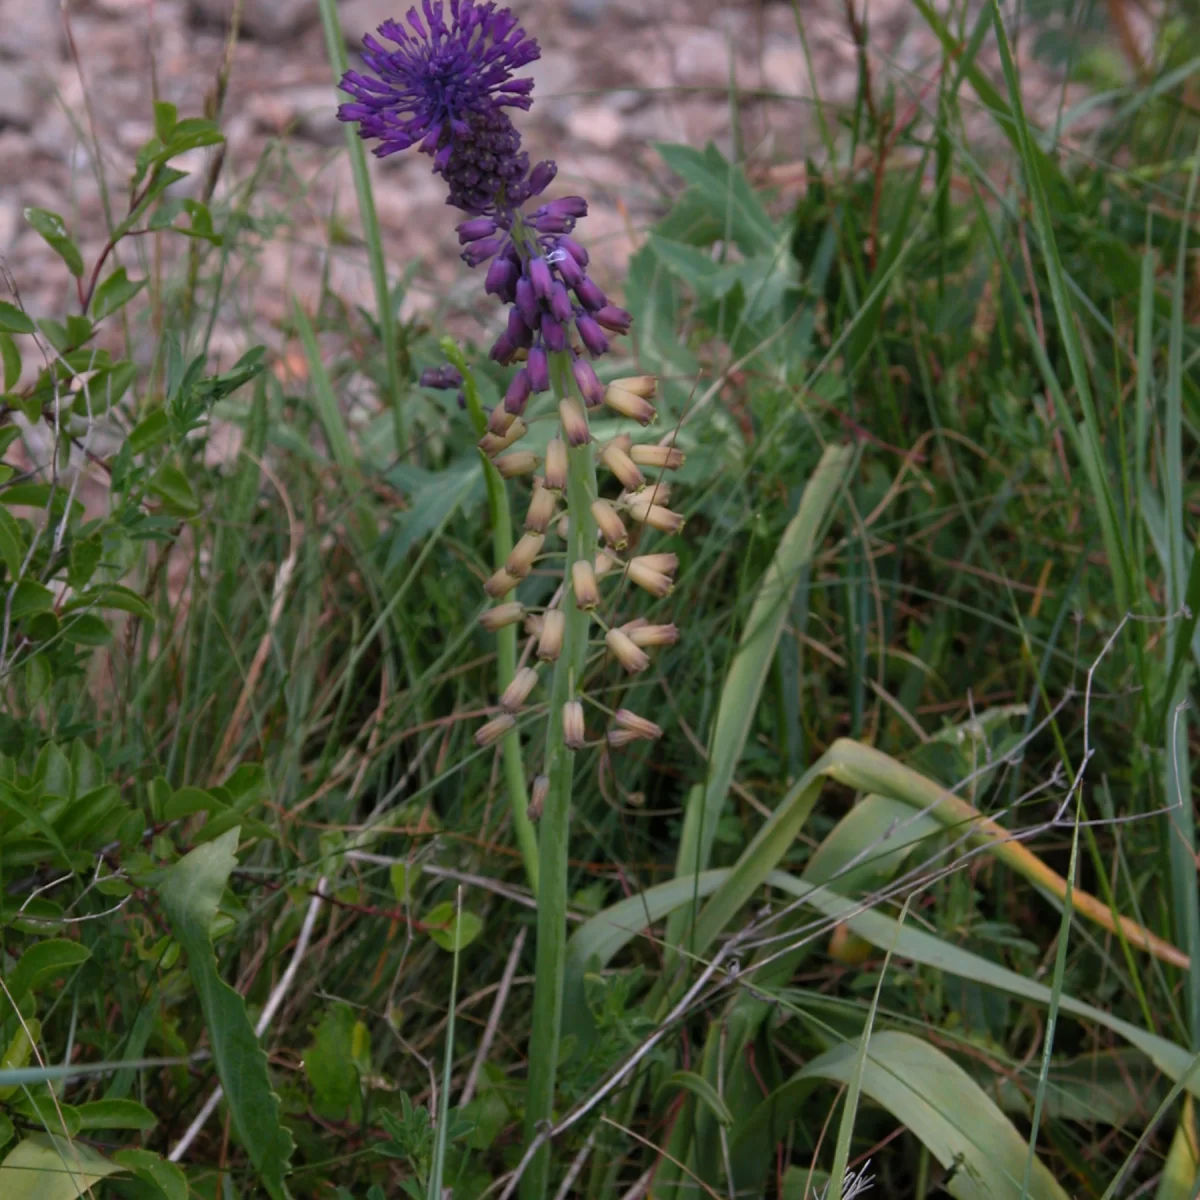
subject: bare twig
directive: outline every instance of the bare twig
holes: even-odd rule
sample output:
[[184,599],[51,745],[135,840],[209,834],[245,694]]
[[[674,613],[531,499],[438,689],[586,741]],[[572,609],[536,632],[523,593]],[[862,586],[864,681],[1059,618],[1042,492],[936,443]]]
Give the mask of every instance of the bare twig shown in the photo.
[[499,1027],[528,932],[528,926],[521,926],[510,952],[485,1030],[460,1097],[459,1108],[465,1107],[473,1098],[480,1070],[486,1060]]

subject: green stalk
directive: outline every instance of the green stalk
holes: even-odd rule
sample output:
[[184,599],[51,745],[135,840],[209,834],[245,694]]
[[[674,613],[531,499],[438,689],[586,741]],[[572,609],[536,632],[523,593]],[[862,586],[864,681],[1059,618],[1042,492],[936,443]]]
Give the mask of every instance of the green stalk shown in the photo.
[[[519,731],[513,729],[503,738],[502,758],[515,833],[530,886],[536,897],[538,891],[539,869],[537,835],[527,814],[528,800],[525,781],[526,776]],[[481,452],[492,530],[494,565],[498,569],[503,566],[513,548],[512,520],[504,481],[488,458]],[[460,348],[450,338],[443,338],[440,344],[449,361],[459,370],[464,382],[463,390],[472,424],[480,437],[486,432],[487,423],[473,375]],[[497,692],[504,692],[516,673],[517,649],[517,630],[515,626],[507,626],[497,631]]]
[[[569,827],[575,753],[563,743],[563,705],[576,696],[587,658],[590,616],[576,606],[570,590],[571,568],[578,559],[591,557],[597,537],[589,506],[596,490],[592,448],[589,444],[568,450],[568,503],[569,523],[562,603],[565,619],[564,643],[553,677],[544,769],[550,784],[541,821],[535,985],[525,1128],[526,1144],[534,1139],[543,1123],[553,1118],[557,1064],[561,1031],[566,945]],[[543,1200],[549,1187],[551,1160],[549,1145],[541,1147],[521,1180],[519,1200]],[[572,395],[568,356],[556,353],[550,362],[557,395]]]
[[[408,450],[403,411],[403,389],[396,343],[396,331],[382,242],[365,150],[352,125],[347,123],[345,133],[365,243],[372,275],[393,420],[396,456],[403,459]],[[318,0],[328,57],[336,80],[340,80],[349,67],[335,0]]]

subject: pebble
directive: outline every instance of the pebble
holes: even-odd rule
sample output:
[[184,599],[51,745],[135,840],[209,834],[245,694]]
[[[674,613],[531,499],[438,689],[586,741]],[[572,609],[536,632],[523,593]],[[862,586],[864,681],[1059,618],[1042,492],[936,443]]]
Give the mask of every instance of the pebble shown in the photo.
[[[265,41],[286,41],[300,35],[319,18],[314,0],[242,0],[240,28],[244,36]],[[190,13],[193,21],[225,27],[229,24],[236,0],[188,0]]]

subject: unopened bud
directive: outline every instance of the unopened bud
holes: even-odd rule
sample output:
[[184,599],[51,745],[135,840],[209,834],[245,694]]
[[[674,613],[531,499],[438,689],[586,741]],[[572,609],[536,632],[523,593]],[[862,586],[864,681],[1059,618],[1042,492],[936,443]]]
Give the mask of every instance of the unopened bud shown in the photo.
[[568,514],[564,512],[560,517],[556,525],[556,532],[559,538],[565,541],[568,539],[570,527]]
[[535,822],[541,817],[549,790],[549,781],[546,775],[538,775],[533,781],[530,797],[525,814],[531,822]]
[[563,491],[567,485],[568,460],[565,443],[560,438],[553,438],[547,444],[545,466],[545,479],[546,487],[556,491]]
[[594,561],[594,569],[596,577],[600,578],[607,574],[620,564],[618,560],[611,554],[604,550],[600,550],[596,555]]
[[628,564],[626,570],[628,577],[633,583],[659,598],[665,597],[670,594],[673,585],[670,576],[662,572],[657,571],[646,565],[643,557],[634,557]]
[[618,550],[624,549],[628,541],[627,530],[612,504],[604,499],[598,499],[591,504],[591,512],[602,535],[608,544]]
[[607,732],[606,737],[610,748],[617,749],[639,740],[638,735],[629,730],[621,729],[614,729]]
[[540,552],[545,539],[543,534],[536,532],[528,532],[520,538],[506,560],[504,570],[510,575],[520,579],[528,575],[537,556]]
[[655,504],[648,498],[640,494],[629,499],[628,506],[630,514],[639,522],[669,534],[677,533],[684,527],[684,518],[681,514],[674,512],[659,504]]
[[591,563],[583,558],[573,563],[571,568],[572,584],[576,604],[580,609],[587,610],[594,609],[599,603],[599,594],[596,577]]
[[535,482],[535,487],[524,524],[525,529],[545,534],[557,506],[557,495],[539,482]]
[[649,665],[649,657],[630,637],[619,629],[614,628],[609,630],[606,636],[606,644],[623,668],[630,673],[637,673],[645,670]]
[[479,439],[478,445],[482,451],[490,457],[494,457],[514,444],[524,436],[528,429],[524,421],[519,418],[514,418],[509,421],[507,429],[503,434],[499,435],[489,432]]
[[613,383],[605,390],[604,403],[620,415],[637,421],[645,427],[655,419],[656,411],[653,405],[643,398]]
[[643,622],[630,622],[623,627],[623,631],[636,646],[643,648],[674,644],[678,640],[679,632],[675,624],[651,624]]
[[524,606],[518,602],[508,602],[488,609],[479,618],[480,624],[489,632],[495,632],[504,627],[515,623],[521,619],[524,614]]
[[645,399],[653,398],[657,392],[657,377],[653,375],[641,375],[614,380],[612,386],[618,387],[639,397]]
[[627,709],[621,708],[615,714],[615,721],[618,727],[632,733],[637,737],[649,740],[655,740],[662,736],[663,730],[655,723]]
[[678,567],[678,556],[673,553],[656,553],[639,556],[638,560],[649,569],[673,576]]
[[503,405],[496,405],[489,415],[487,424],[488,432],[498,437],[502,437],[508,430],[516,418],[514,414],[508,412]]
[[500,599],[520,583],[520,579],[510,574],[507,570],[502,569],[497,571],[485,582],[484,587],[485,592],[494,599]]
[[670,445],[644,444],[637,444],[632,446],[629,452],[633,462],[642,466],[654,468],[673,470],[682,466],[685,460],[683,452]]
[[600,451],[600,460],[626,489],[633,491],[643,487],[646,482],[645,477],[629,455],[620,447],[610,442]]
[[586,416],[583,409],[574,399],[565,398],[559,401],[559,413],[565,439],[571,446],[576,447],[584,445],[590,441],[590,433]]
[[545,661],[553,661],[558,658],[562,648],[565,631],[565,615],[561,609],[551,609],[544,614],[537,652],[539,658]]
[[475,732],[474,739],[478,747],[485,747],[493,744],[516,726],[516,720],[510,713],[505,713],[492,719],[482,726]]
[[562,714],[563,740],[566,746],[573,750],[581,749],[585,743],[586,735],[583,708],[580,701],[576,700],[564,704]]
[[507,479],[533,473],[536,469],[538,460],[536,455],[531,451],[516,451],[507,454],[503,454],[493,460],[493,464],[499,472],[503,478]]
[[520,709],[538,682],[537,670],[529,667],[523,667],[516,672],[513,678],[500,697],[500,706],[508,712],[514,712]]

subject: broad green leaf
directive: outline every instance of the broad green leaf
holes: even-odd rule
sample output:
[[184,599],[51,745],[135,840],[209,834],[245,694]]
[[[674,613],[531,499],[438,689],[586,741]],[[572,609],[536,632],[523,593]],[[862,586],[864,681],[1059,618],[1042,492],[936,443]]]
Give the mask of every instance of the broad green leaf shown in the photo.
[[164,804],[161,815],[163,821],[174,821],[198,812],[211,812],[224,810],[227,806],[208,791],[191,786],[185,786],[173,792]]
[[389,573],[399,567],[415,544],[441,529],[459,508],[483,490],[483,474],[480,461],[475,457],[455,464],[444,471],[428,475],[411,489],[411,506],[396,517],[388,551],[385,569]]
[[94,608],[124,611],[148,621],[153,621],[154,613],[147,601],[137,593],[121,585],[111,584],[85,591],[70,599],[63,608],[69,612],[77,610]]
[[[20,1070],[26,1067],[32,1057],[34,1046],[40,1037],[41,1023],[35,1018],[29,1018],[17,1027],[4,1053],[0,1058],[0,1071]],[[17,1085],[11,1084],[0,1087],[0,1100],[7,1100],[17,1092]],[[13,1001],[19,1005],[19,1001]]]
[[96,1151],[83,1144],[45,1135],[27,1137],[11,1151],[0,1166],[0,1195],[6,1200],[75,1200],[102,1180],[122,1172],[122,1166],[107,1160]]
[[1175,1130],[1155,1195],[1155,1200],[1196,1200],[1198,1175],[1200,1177],[1200,1156],[1197,1152],[1197,1138],[1193,1098],[1189,1095],[1184,1098],[1179,1122]]
[[0,1150],[9,1143],[14,1135],[14,1127],[12,1121],[4,1113],[0,1112]]
[[180,468],[170,461],[162,464],[149,485],[150,491],[162,499],[170,511],[187,516],[194,515],[199,509],[199,503],[189,480]]
[[62,939],[46,939],[32,945],[24,951],[6,981],[9,994],[14,1004],[19,1004],[26,994],[36,990],[43,984],[51,979],[68,974],[90,958],[90,951],[78,942]]
[[54,597],[50,589],[32,579],[22,579],[16,584],[11,601],[10,612],[14,619],[50,609],[53,605]]
[[[22,357],[19,349],[9,333],[0,332],[0,391],[9,391],[15,387],[20,377],[22,366]],[[18,431],[13,427],[9,439],[17,436]]]
[[[831,445],[823,454],[802,495],[797,512],[788,525],[760,586],[723,688],[711,740],[709,775],[705,784],[694,787],[688,797],[675,875],[686,878],[706,869],[725,800],[744,747],[801,572],[810,563],[835,501],[855,459],[852,447]],[[684,923],[677,918],[670,923],[667,940],[678,945]]]
[[126,442],[129,452],[135,455],[141,454],[166,440],[170,429],[169,417],[163,408],[156,408],[140,421],[131,432]]
[[63,218],[57,213],[41,208],[31,207],[25,209],[24,215],[27,221],[62,259],[73,276],[80,277],[84,271],[84,266],[80,251],[70,236]]
[[118,267],[97,289],[92,299],[91,314],[95,320],[100,320],[119,310],[143,289],[146,283],[145,279],[134,281],[128,280],[125,267]]
[[11,1109],[22,1117],[28,1125],[40,1128],[43,1132],[74,1139],[80,1129],[80,1121],[77,1110],[72,1106],[61,1101],[48,1091],[40,1091],[15,1097],[10,1103]]
[[136,1101],[125,1099],[102,1099],[77,1106],[76,1110],[79,1118],[79,1129],[84,1130],[114,1130],[118,1129],[147,1131],[155,1127],[158,1119],[149,1109]]
[[[0,301],[0,333],[31,334],[36,331],[36,326],[33,320],[20,309],[8,302]],[[6,383],[6,387],[12,386]]]
[[445,902],[432,908],[422,919],[422,923],[430,937],[443,949],[448,951],[461,950],[472,943],[482,930],[482,920],[473,912],[463,911],[460,918],[453,903]]
[[659,1087],[654,1098],[656,1104],[665,1093],[672,1093],[678,1089],[686,1090],[696,1096],[698,1100],[710,1110],[720,1124],[729,1127],[734,1126],[735,1120],[727,1105],[710,1082],[702,1076],[693,1072],[680,1070],[672,1073]]
[[[35,808],[13,787],[6,782],[0,781],[0,807],[14,814],[38,833],[57,851],[64,866],[71,867],[70,857],[58,834],[41,813]],[[12,866],[12,848],[10,844],[6,844],[5,860]],[[38,947],[34,946],[26,954]]]
[[355,1022],[354,1010],[347,1004],[337,1003],[328,1009],[317,1028],[312,1043],[304,1053],[304,1071],[314,1091],[316,1112],[328,1118],[344,1119],[349,1111],[357,1112],[361,1099],[358,1072],[355,1065],[353,1049]]
[[103,545],[100,537],[89,537],[77,541],[71,546],[68,574],[68,582],[73,590],[80,590],[87,586],[101,560],[103,553]]
[[189,1191],[186,1176],[180,1167],[147,1150],[136,1148],[126,1148],[113,1153],[113,1161],[143,1182],[158,1189],[164,1200],[188,1200]]
[[0,504],[0,557],[7,568],[10,582],[20,579],[26,550],[25,540],[19,524],[4,505]]
[[101,617],[88,613],[72,614],[65,622],[63,628],[64,639],[73,644],[99,647],[107,644],[113,639],[111,630]]
[[[1028,1193],[1022,1187],[1029,1150],[1027,1142],[993,1101],[948,1055],[921,1039],[900,1031],[875,1032],[867,1047],[862,1075],[862,1091],[891,1113],[919,1139],[943,1168],[959,1167],[945,1185],[952,1195],[964,1200],[1065,1200],[1067,1196],[1040,1159],[1034,1158]],[[752,1190],[763,1183],[764,1167],[773,1162],[772,1148],[787,1136],[788,1125],[800,1114],[816,1083],[822,1079],[848,1085],[855,1068],[860,1047],[850,1044],[839,1046],[815,1059],[764,1100],[754,1112],[745,1114],[731,1151],[736,1186]]]
[[173,932],[187,956],[189,970],[208,1033],[217,1070],[236,1133],[258,1171],[263,1185],[275,1200],[286,1196],[283,1179],[292,1151],[292,1138],[281,1122],[279,1102],[271,1087],[266,1060],[240,995],[219,977],[210,934],[226,882],[235,865],[239,831],[236,827],[219,838],[190,852],[171,869],[159,893]]

